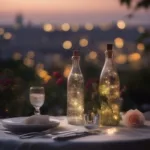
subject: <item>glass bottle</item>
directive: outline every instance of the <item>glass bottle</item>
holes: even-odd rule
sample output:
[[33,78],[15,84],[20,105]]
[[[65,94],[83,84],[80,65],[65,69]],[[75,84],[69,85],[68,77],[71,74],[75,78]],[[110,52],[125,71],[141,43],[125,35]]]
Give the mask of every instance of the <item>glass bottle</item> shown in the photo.
[[107,44],[107,49],[105,52],[105,63],[100,76],[99,91],[101,104],[100,115],[100,124],[103,125],[114,125],[118,125],[120,120],[120,84],[119,77],[114,66],[113,57],[113,49],[112,51],[113,45],[111,44]]
[[74,125],[83,125],[84,123],[84,80],[80,67],[79,63],[80,59],[79,53],[78,51],[74,51],[73,53],[72,60],[72,68],[70,73],[68,77],[67,86],[67,115],[68,123]]

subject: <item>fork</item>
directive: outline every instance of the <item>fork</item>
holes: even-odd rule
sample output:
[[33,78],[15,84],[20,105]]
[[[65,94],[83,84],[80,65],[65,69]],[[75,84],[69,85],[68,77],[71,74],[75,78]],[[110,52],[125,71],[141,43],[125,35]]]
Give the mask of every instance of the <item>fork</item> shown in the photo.
[[79,129],[74,129],[67,131],[62,131],[54,132],[51,134],[49,133],[53,130],[49,129],[44,131],[38,132],[32,132],[19,135],[19,138],[23,139],[35,137],[39,136],[43,136],[48,134],[50,138],[51,137],[55,135],[66,134],[68,134],[76,131]]

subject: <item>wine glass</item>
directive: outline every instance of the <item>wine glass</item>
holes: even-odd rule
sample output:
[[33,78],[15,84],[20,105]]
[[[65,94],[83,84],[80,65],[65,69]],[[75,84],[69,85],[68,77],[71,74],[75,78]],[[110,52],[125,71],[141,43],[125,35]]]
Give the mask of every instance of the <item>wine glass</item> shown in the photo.
[[40,115],[40,108],[44,103],[45,98],[45,94],[44,87],[30,87],[30,102],[35,109],[35,115]]

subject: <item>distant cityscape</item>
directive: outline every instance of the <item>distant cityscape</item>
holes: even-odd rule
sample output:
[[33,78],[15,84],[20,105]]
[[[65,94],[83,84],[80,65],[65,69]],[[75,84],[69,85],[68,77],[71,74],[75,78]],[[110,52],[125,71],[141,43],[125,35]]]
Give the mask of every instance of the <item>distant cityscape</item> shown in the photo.
[[119,65],[125,65],[129,62],[141,60],[141,55],[145,48],[144,43],[135,43],[140,34],[146,32],[144,31],[150,27],[146,26],[138,26],[130,27],[122,20],[118,20],[118,22],[114,23],[95,25],[88,23],[84,25],[80,26],[76,24],[62,23],[64,24],[57,25],[49,23],[42,24],[41,26],[33,26],[31,21],[25,27],[23,21],[23,16],[20,14],[16,16],[13,26],[4,25],[0,25],[0,59],[5,60],[11,58],[16,60],[20,59],[24,59],[24,63],[30,67],[36,64],[41,63],[48,67],[52,64],[56,62],[62,64],[62,60],[66,60],[68,62],[73,51],[71,50],[78,49],[84,57],[85,61],[98,62],[100,66],[104,60],[104,53],[107,43],[114,43],[115,55],[115,62]]

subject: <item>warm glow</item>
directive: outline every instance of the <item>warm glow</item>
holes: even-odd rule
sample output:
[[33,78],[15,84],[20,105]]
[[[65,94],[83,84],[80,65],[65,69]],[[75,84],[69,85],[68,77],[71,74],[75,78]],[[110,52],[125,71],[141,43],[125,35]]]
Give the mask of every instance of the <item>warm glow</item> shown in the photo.
[[125,64],[127,61],[127,56],[125,54],[121,54],[119,55],[115,58],[115,62],[118,64]]
[[65,75],[63,76],[67,78],[69,76],[71,69],[71,65],[69,65],[65,67],[63,75]]
[[124,40],[123,39],[118,37],[119,38],[115,38],[114,42],[116,47],[119,48],[123,48],[124,44]]
[[86,47],[88,44],[88,40],[84,38],[82,39],[80,39],[79,44],[81,47]]
[[39,69],[38,71],[37,69],[37,75],[38,73],[39,77],[44,78],[48,75],[48,72],[47,71],[43,69]]
[[123,20],[119,20],[117,23],[117,27],[120,29],[125,29],[126,25],[124,21]]
[[4,39],[6,40],[10,40],[12,38],[12,34],[9,32],[5,32],[3,36]]
[[34,65],[34,60],[26,57],[24,60],[24,65],[28,66],[29,67],[33,67]]
[[143,52],[145,48],[144,44],[142,43],[138,43],[137,45],[137,49],[141,52]]
[[144,33],[145,31],[144,27],[140,26],[137,28],[137,29],[139,33]]
[[117,129],[115,128],[109,128],[111,129],[107,129],[106,132],[108,135],[114,135],[117,131]]
[[16,60],[20,60],[22,56],[20,53],[16,52],[13,54],[13,59]]
[[79,25],[73,25],[72,24],[71,29],[73,32],[77,32],[79,29]]
[[3,28],[0,28],[0,35],[3,35],[5,31]]
[[43,79],[46,84],[52,77],[50,75],[46,75]]
[[70,49],[72,46],[72,42],[70,41],[64,41],[63,44],[63,48],[66,49]]
[[128,58],[129,63],[130,62],[137,61],[141,59],[141,55],[138,53],[133,53],[129,55]]
[[45,32],[51,32],[53,30],[53,26],[50,24],[44,24],[43,29]]
[[89,59],[96,59],[97,57],[97,53],[95,51],[91,51],[89,54]]
[[93,30],[94,26],[92,25],[94,24],[88,23],[86,24],[85,25],[85,29],[91,31],[89,30]]
[[64,31],[69,31],[70,29],[70,25],[67,23],[65,23],[61,25],[61,29]]
[[30,58],[34,58],[35,54],[35,52],[34,51],[30,51],[27,53],[27,57]]

